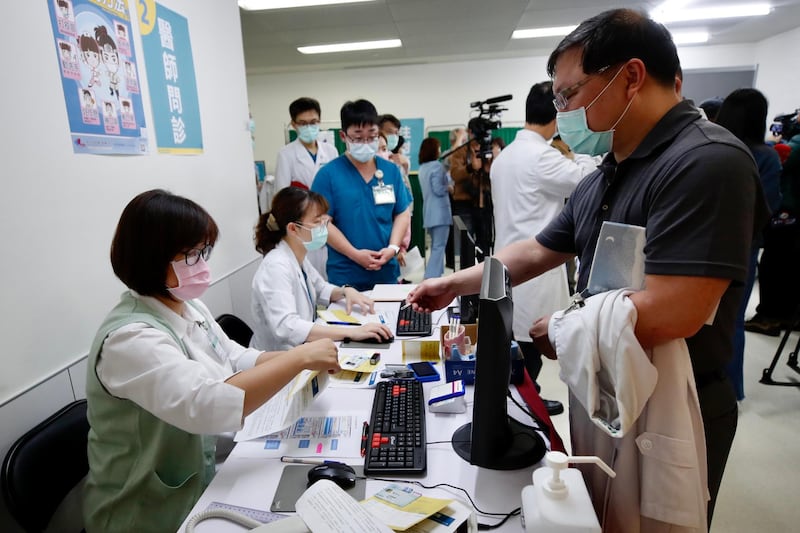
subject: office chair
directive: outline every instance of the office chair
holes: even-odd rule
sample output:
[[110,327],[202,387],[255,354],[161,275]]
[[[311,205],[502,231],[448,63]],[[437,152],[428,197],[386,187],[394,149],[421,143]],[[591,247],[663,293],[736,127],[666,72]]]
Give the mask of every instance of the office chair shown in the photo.
[[242,320],[236,316],[231,314],[223,314],[215,318],[217,322],[228,337],[244,347],[248,347],[253,334],[252,329]]
[[[86,415],[86,399],[69,404],[27,432],[12,445],[3,462],[0,474],[3,494],[10,514],[26,532],[40,532],[44,530],[67,494],[86,476],[89,471],[87,449],[89,425]],[[69,514],[80,517],[81,509],[73,509]]]

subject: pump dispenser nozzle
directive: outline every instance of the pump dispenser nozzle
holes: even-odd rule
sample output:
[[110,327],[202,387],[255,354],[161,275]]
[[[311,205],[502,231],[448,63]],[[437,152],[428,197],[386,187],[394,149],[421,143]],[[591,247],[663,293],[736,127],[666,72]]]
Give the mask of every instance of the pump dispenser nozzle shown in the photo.
[[522,490],[523,512],[523,523],[527,533],[541,532],[556,533],[600,533],[601,529],[581,473],[576,469],[567,467],[569,463],[595,463],[612,478],[617,474],[597,456],[568,456],[563,453],[550,451],[546,454],[544,460],[545,466],[533,471],[533,485],[527,486]]
[[545,464],[552,470],[552,476],[547,482],[543,488],[545,493],[556,499],[562,499],[566,497],[568,493],[567,486],[561,478],[561,471],[567,468],[569,463],[591,463],[596,464],[613,479],[617,475],[603,460],[596,456],[568,456],[561,452],[551,451],[546,453],[545,458]]

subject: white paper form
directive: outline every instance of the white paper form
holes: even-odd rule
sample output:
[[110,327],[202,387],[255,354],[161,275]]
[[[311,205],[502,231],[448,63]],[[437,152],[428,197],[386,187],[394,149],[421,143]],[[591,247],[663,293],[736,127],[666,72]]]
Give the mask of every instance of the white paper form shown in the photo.
[[361,433],[363,420],[355,416],[342,414],[337,416],[330,415],[322,416],[301,417],[288,428],[276,433],[266,436],[261,456],[268,457],[278,457],[286,455],[294,457],[311,458],[344,458],[360,456]]
[[315,371],[304,370],[267,402],[245,418],[243,429],[236,433],[234,440],[238,442],[261,437],[281,430],[289,426],[303,414],[311,403],[327,386],[329,379],[327,372],[320,373]]
[[392,533],[391,529],[381,523],[341,488],[331,481],[322,480],[315,483],[303,493],[296,503],[295,509],[297,513],[303,520],[308,528],[315,533]]

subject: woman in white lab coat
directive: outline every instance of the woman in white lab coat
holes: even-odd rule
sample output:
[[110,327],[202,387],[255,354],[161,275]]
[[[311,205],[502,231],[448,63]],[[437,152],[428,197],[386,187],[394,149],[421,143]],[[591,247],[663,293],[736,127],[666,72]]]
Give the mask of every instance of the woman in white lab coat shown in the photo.
[[253,279],[252,308],[256,324],[250,346],[261,350],[284,349],[322,338],[341,340],[348,337],[354,340],[391,338],[391,331],[385,324],[369,323],[359,326],[330,325],[315,323],[317,305],[327,306],[330,302],[345,299],[348,314],[356,304],[364,312],[374,313],[374,302],[355,289],[346,285],[341,287],[326,282],[306,258],[308,251],[317,249],[327,243],[328,205],[324,197],[314,192],[290,186],[278,192],[273,201],[271,211],[262,215],[256,228],[256,249],[265,255]]
[[159,189],[140,194],[124,208],[111,247],[111,264],[116,275],[128,288],[100,327],[89,353],[86,380],[89,472],[83,494],[85,530],[89,533],[127,531],[175,531],[199,498],[214,472],[212,435],[241,429],[243,418],[263,404],[304,369],[339,371],[337,348],[329,339],[284,352],[266,353],[244,347],[229,339],[199,299],[212,279],[207,261],[218,236],[217,225],[204,209],[192,201]]

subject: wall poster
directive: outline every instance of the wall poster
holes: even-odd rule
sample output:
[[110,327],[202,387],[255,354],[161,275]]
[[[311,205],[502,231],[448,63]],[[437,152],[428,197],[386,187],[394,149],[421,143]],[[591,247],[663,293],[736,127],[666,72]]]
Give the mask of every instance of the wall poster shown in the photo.
[[162,153],[183,154],[201,154],[203,150],[199,104],[188,24],[186,18],[151,0],[138,0],[139,28],[141,33],[158,151]]
[[47,0],[50,13],[56,52],[60,67],[62,85],[69,122],[73,149],[75,153],[140,155],[148,152],[147,133],[139,84],[138,67],[133,45],[129,12],[126,0]]

